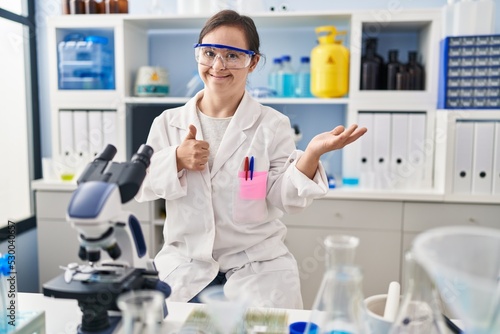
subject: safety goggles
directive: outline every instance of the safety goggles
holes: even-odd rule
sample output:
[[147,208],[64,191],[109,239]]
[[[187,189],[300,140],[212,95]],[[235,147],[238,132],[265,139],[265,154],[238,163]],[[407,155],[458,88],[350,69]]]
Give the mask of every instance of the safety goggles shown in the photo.
[[242,49],[230,46],[218,44],[194,44],[195,52],[195,58],[198,63],[202,65],[212,67],[215,63],[217,58],[219,58],[226,69],[242,69],[250,66],[251,58],[255,55],[254,51]]

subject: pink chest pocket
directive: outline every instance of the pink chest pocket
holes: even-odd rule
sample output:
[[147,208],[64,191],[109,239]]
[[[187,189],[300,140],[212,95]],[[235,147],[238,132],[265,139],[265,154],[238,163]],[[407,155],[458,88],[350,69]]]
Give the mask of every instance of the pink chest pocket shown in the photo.
[[251,180],[249,173],[246,177],[246,172],[243,171],[238,173],[239,183],[239,195],[240,199],[247,200],[265,199],[267,191],[267,175],[269,173],[264,171],[260,172],[253,172],[253,176]]

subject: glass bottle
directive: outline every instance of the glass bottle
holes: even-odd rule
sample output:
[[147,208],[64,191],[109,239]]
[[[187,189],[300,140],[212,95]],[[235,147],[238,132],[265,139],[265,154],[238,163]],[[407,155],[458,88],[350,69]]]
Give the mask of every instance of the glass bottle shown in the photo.
[[164,311],[165,297],[163,293],[157,290],[132,290],[119,295],[117,301],[117,305],[122,314],[122,329],[124,334],[154,334],[162,332],[161,330],[161,326],[164,316]]
[[377,48],[377,38],[368,38],[365,43],[365,53],[362,57],[361,62],[361,90],[379,90],[385,87],[384,65],[385,66],[383,58],[376,52]]
[[[326,271],[324,276],[314,304],[310,319],[306,328],[305,333],[327,334],[363,334],[368,333],[362,290],[362,277],[361,270],[353,264],[356,249],[359,243],[359,239],[353,236],[341,235],[331,235],[326,238],[324,242],[326,250]],[[319,326],[316,330],[313,324]]]
[[396,75],[396,90],[409,90],[410,88],[410,75],[407,69],[404,65],[401,65],[397,74]]
[[367,48],[366,55],[362,61],[361,78],[361,90],[378,90],[380,86],[381,65],[375,57],[375,51],[371,48]]
[[401,64],[398,59],[398,50],[390,50],[389,53],[389,61],[387,65],[387,89],[390,90],[396,90],[397,73],[399,72]]
[[70,7],[70,0],[63,0],[62,3],[62,13],[65,15],[71,14]]
[[83,0],[70,0],[69,9],[70,7],[70,13],[73,14],[84,14],[86,13],[85,8],[85,1]]
[[295,73],[293,68],[291,64],[291,56],[287,55],[282,56],[282,67],[279,73],[278,77],[279,77],[278,81],[281,85],[278,88],[278,96],[283,97],[294,97],[294,88],[295,86],[294,81],[294,77]]
[[123,14],[128,13],[128,0],[106,0],[105,7],[107,15],[108,14]]
[[448,333],[444,321],[441,311],[439,295],[435,286],[430,279],[426,272],[415,260],[411,252],[406,252],[405,257],[406,288],[398,314],[389,334],[416,334],[420,333],[433,334],[437,334]]
[[424,70],[422,65],[417,62],[417,57],[418,55],[416,51],[409,51],[408,56],[408,62],[407,67],[409,74],[409,90],[425,90],[424,83]]
[[301,57],[301,62],[296,74],[295,87],[295,96],[300,97],[312,97],[310,86],[310,57]]
[[281,69],[282,65],[282,61],[281,58],[274,58],[273,63],[273,65],[268,75],[268,83],[269,87],[277,97],[279,89],[278,87],[282,84],[279,83],[279,73]]

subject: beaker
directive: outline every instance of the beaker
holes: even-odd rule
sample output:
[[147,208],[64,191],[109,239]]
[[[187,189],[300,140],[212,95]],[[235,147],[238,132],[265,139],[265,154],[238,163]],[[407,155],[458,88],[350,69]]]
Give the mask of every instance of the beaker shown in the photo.
[[236,299],[232,299],[227,297],[224,292],[224,285],[215,285],[207,288],[200,293],[200,300],[207,305],[207,311],[214,325],[220,334],[229,334],[235,332],[239,333],[241,328],[244,324],[244,318],[249,302],[243,295]]
[[[356,237],[344,235],[331,235],[326,238],[324,242],[326,250],[326,270],[319,291],[318,291],[309,323],[304,333],[330,333],[361,334],[368,333],[367,327],[365,307],[363,302],[362,283],[362,274],[360,268],[354,265],[354,256],[360,240]],[[316,330],[311,328],[315,325],[319,326]]]
[[405,255],[406,288],[399,311],[389,333],[392,334],[416,334],[420,333],[433,334],[438,334],[447,333],[447,331],[441,311],[439,294],[435,286],[430,279],[427,273],[414,258],[410,250]]
[[127,292],[119,296],[117,300],[117,304],[122,313],[122,326],[124,334],[155,334],[160,332],[162,322],[164,317],[163,314],[165,302],[165,297],[162,292],[155,290],[137,290]]

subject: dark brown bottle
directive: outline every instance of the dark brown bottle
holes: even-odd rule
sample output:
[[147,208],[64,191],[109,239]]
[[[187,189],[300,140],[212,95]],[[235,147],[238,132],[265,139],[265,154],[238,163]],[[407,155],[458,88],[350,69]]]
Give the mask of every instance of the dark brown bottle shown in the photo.
[[409,90],[410,88],[410,75],[404,65],[401,65],[397,74],[396,75],[396,90]]
[[[377,48],[377,38],[367,38],[365,42],[365,53],[361,59],[361,71],[360,90],[376,90],[383,89],[384,85],[383,72],[384,65],[384,61],[382,57],[376,52]],[[371,72],[366,74],[365,70],[369,70]],[[376,77],[374,82],[373,76],[375,75]],[[373,74],[373,72],[378,72],[378,74]]]
[[100,14],[104,13],[104,0],[85,0],[85,4],[86,14]]
[[397,88],[396,84],[397,80],[397,74],[400,70],[401,64],[398,59],[398,50],[390,50],[389,53],[389,60],[387,66],[387,89],[390,90],[396,90]]
[[62,13],[65,15],[71,14],[70,7],[70,0],[63,0],[62,3]]
[[380,62],[376,59],[374,49],[366,49],[366,55],[362,62],[361,75],[361,90],[376,90],[380,89],[380,82],[381,66]]
[[409,90],[425,90],[425,74],[423,66],[418,63],[417,58],[417,51],[409,51],[408,56],[408,62],[407,67],[409,75]]
[[128,13],[128,0],[106,0],[105,6],[106,10],[106,13],[111,14],[123,14]]
[[85,14],[86,12],[85,5],[85,1],[83,0],[70,0],[70,13],[73,14]]

